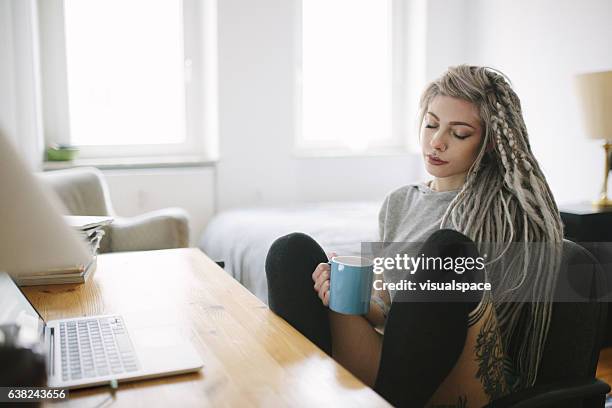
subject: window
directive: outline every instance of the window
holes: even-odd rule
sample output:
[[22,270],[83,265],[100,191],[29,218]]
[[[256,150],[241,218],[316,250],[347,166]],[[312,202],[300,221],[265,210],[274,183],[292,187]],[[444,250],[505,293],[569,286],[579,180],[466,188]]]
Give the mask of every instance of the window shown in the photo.
[[395,111],[405,115],[402,100],[403,88],[402,45],[402,16],[400,1],[388,0],[302,0],[301,11],[301,56],[298,71],[298,87],[300,95],[300,105],[297,147],[300,151],[308,150],[356,153],[375,150],[396,150],[403,145],[404,126]]
[[212,154],[206,139],[213,137],[206,121],[215,121],[205,94],[207,73],[212,64],[205,65],[206,37],[214,31],[204,28],[213,13],[208,13],[206,1],[190,0],[39,0],[41,56],[43,92],[43,110],[46,142],[72,144],[80,147],[82,157],[118,157],[176,155],[203,156]]

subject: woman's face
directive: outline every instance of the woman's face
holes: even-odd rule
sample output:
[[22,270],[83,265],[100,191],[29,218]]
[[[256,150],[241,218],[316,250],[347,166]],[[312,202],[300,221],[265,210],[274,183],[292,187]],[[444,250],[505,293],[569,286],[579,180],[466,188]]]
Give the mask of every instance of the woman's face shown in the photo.
[[420,139],[421,147],[427,171],[434,177],[441,178],[456,176],[464,177],[476,158],[481,145],[482,133],[478,109],[473,103],[453,97],[438,95],[432,99],[427,109],[421,125]]

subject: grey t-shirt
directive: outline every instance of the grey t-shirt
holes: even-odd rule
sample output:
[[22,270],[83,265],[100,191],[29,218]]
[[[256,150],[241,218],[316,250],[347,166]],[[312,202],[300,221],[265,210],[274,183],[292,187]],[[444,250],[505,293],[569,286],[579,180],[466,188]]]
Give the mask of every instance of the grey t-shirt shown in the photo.
[[[385,199],[379,213],[379,233],[381,242],[386,243],[399,242],[413,244],[423,243],[433,232],[440,228],[442,218],[450,203],[457,196],[458,190],[440,192],[432,190],[426,183],[414,183],[399,188],[390,193]],[[382,278],[387,282],[398,282],[402,278],[401,274],[385,271]],[[413,245],[415,252],[421,245]],[[396,294],[390,291],[391,300]]]

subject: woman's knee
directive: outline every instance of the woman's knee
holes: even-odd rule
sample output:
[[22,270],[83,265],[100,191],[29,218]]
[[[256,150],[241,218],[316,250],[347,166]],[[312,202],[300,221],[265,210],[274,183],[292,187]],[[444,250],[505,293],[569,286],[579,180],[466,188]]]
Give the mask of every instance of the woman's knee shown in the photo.
[[439,242],[443,243],[448,242],[472,242],[472,240],[461,232],[451,229],[439,229],[432,233],[429,237],[427,241]]
[[[479,302],[483,294],[482,290],[478,289],[485,280],[484,269],[479,265],[483,265],[484,259],[480,259],[479,251],[474,242],[468,237],[457,231],[443,228],[432,233],[422,246],[418,253],[422,261],[420,269],[407,278],[418,285],[424,285],[424,289],[420,286],[414,291],[398,291],[395,300],[401,303],[418,301],[431,302],[455,302],[472,304]],[[458,290],[456,284],[460,284],[462,289],[466,283],[470,285],[468,290]],[[428,289],[430,284],[436,289]]]
[[431,234],[422,246],[420,251],[425,255],[448,257],[478,257],[478,249],[475,244],[470,238],[458,231],[450,229],[440,229]]
[[298,232],[294,232],[278,238],[273,242],[268,252],[268,256],[287,255],[293,255],[301,253],[310,248],[319,247],[315,240],[305,233]]
[[265,265],[266,272],[269,274],[273,271],[286,269],[292,266],[299,266],[305,264],[309,267],[314,263],[325,262],[327,260],[325,253],[316,241],[308,235],[300,232],[295,232],[277,238],[272,244],[267,255]]

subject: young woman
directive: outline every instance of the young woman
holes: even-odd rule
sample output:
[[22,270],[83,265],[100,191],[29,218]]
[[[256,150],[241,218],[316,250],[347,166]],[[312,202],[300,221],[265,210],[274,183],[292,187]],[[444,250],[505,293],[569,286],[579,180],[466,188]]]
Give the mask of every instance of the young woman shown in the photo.
[[[477,257],[494,248],[501,248],[487,264],[484,278],[433,269],[421,271],[419,279],[438,281],[487,279],[493,289],[461,302],[450,301],[441,294],[432,293],[430,299],[411,301],[409,291],[379,291],[373,294],[369,313],[365,316],[345,315],[328,310],[330,273],[326,255],[316,242],[304,234],[296,233],[279,238],[271,247],[266,262],[270,308],[394,405],[417,407],[480,407],[519,388],[534,385],[550,319],[554,278],[560,259],[559,253],[535,253],[527,243],[544,242],[560,247],[563,235],[559,213],[551,192],[530,147],[519,100],[504,75],[490,68],[462,65],[453,67],[426,88],[420,102],[420,144],[427,171],[434,177],[430,182],[408,185],[390,193],[384,201],[379,217],[380,239],[384,242],[424,242],[419,252],[425,256]],[[512,257],[513,266],[495,264],[502,254],[516,244],[523,245],[519,256]],[[384,272],[385,282],[399,279]],[[527,267],[535,259],[537,269]],[[538,302],[528,302],[534,293]]]

